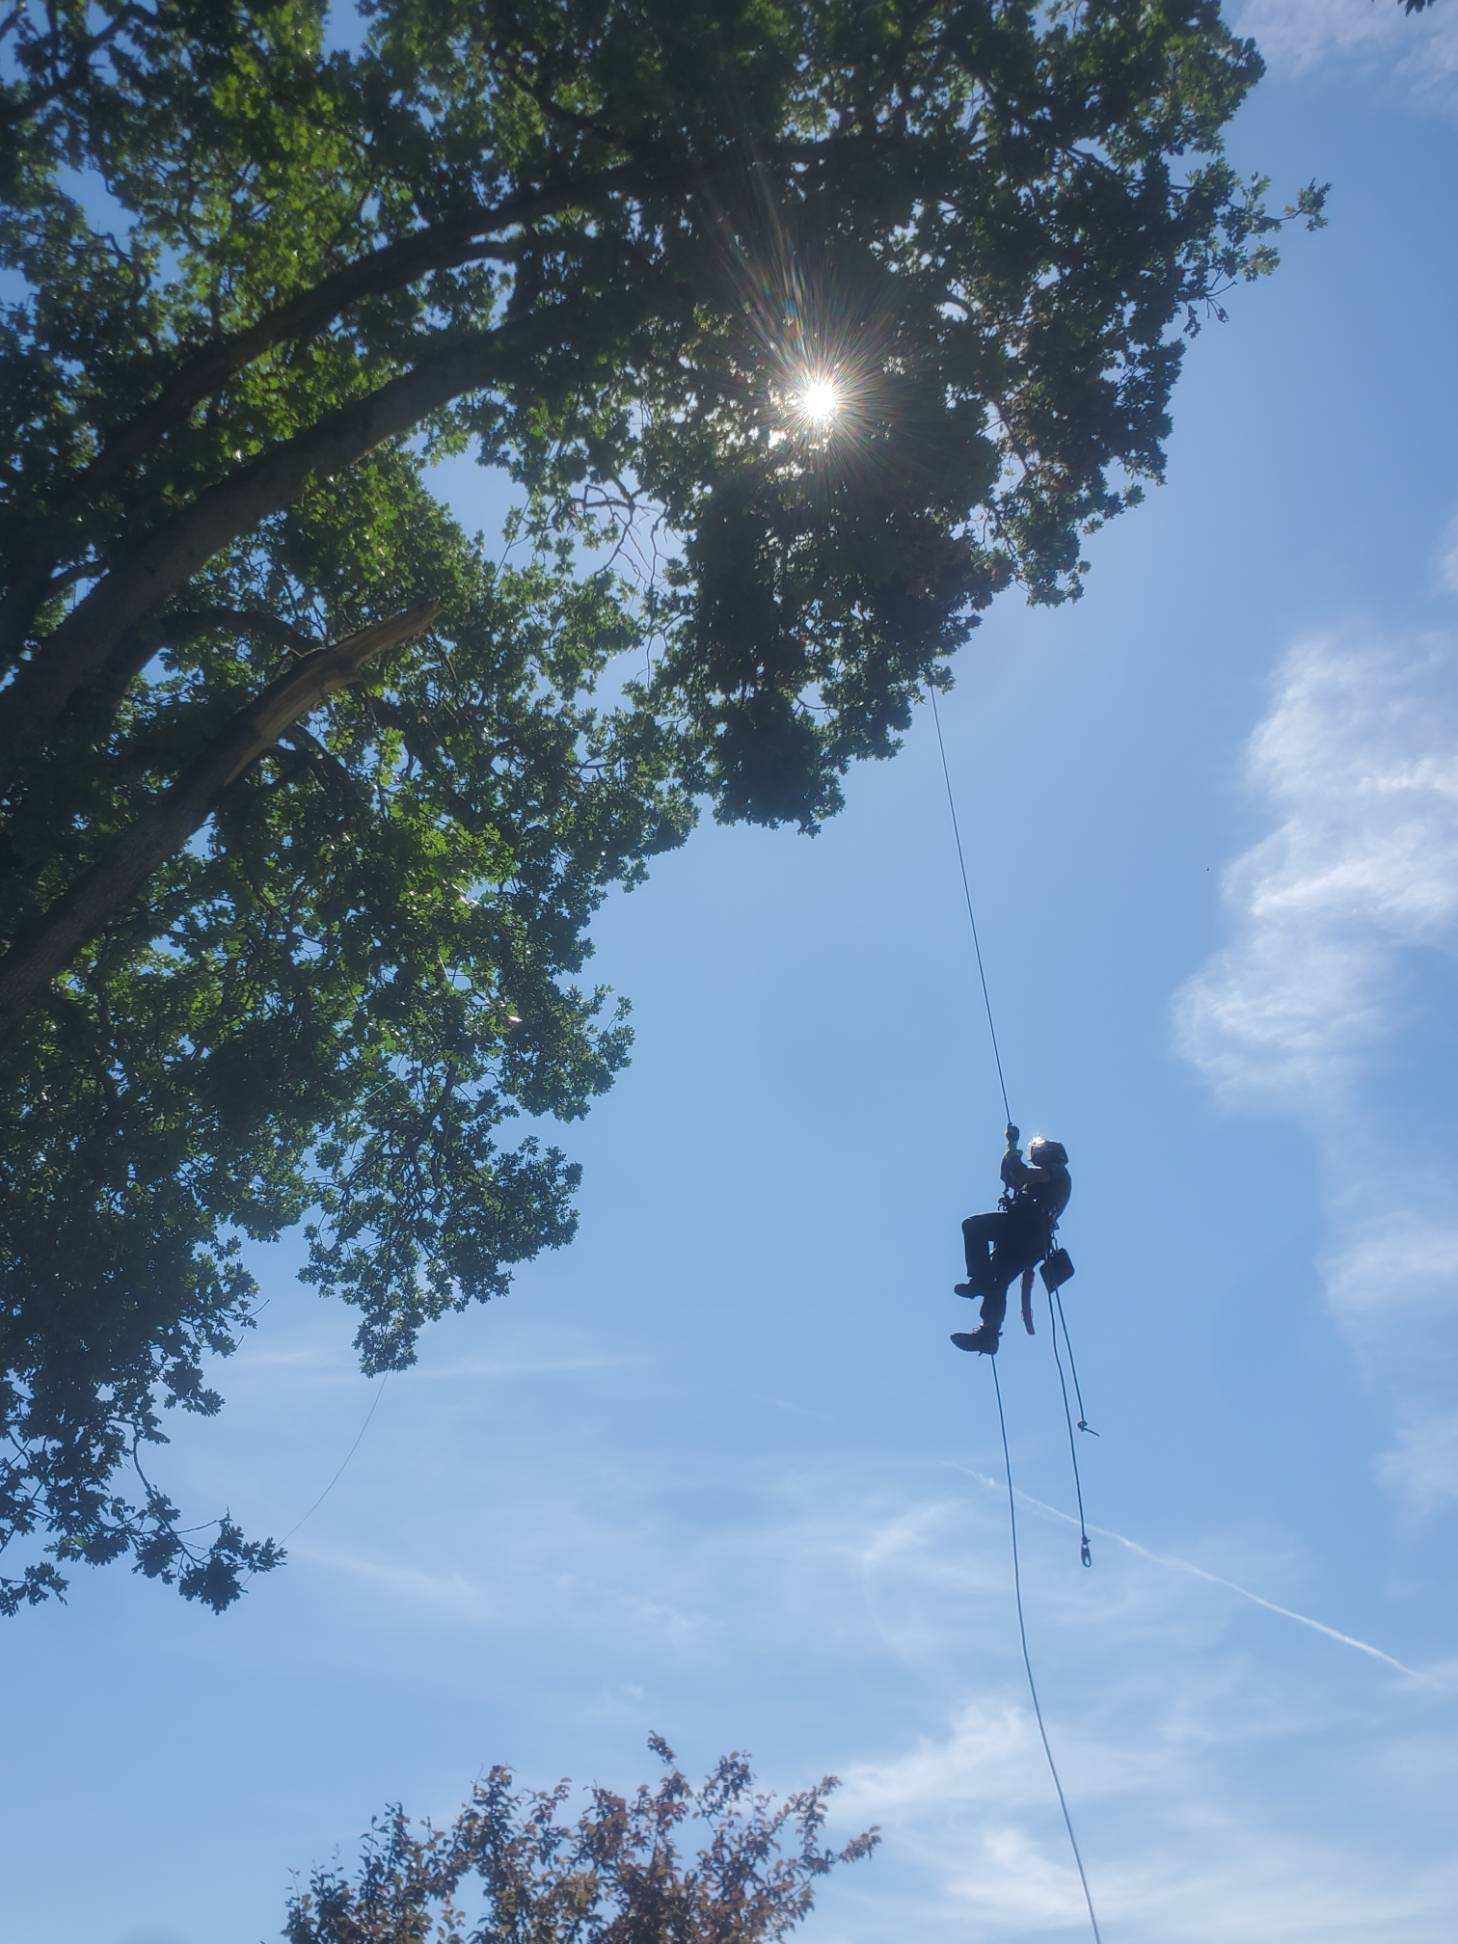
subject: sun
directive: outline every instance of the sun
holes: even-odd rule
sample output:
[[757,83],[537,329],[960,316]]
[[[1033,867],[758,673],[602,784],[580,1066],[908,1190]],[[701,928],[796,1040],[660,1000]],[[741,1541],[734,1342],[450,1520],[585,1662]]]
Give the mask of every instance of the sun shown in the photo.
[[795,393],[795,403],[800,414],[810,424],[818,428],[827,427],[840,412],[843,401],[840,388],[831,378],[819,376],[808,379]]

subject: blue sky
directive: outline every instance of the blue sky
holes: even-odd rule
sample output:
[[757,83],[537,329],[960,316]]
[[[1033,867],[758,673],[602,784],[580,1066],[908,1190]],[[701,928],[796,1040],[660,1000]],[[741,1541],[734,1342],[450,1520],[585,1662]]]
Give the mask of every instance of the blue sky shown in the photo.
[[[1095,1442],[1081,1448],[1090,1519],[1106,1531],[1083,1573],[1050,1344],[1010,1333],[1001,1365],[1017,1473],[1022,1515],[1030,1630],[1046,1710],[1110,1944],[1437,1944],[1458,1934],[1458,1663],[1453,1536],[1458,1490],[1455,947],[1458,943],[1458,264],[1458,13],[1413,22],[1370,0],[1250,0],[1273,71],[1236,128],[1236,157],[1286,191],[1332,177],[1332,223],[1192,347],[1165,489],[1098,539],[1088,598],[1056,614],[994,609],[944,711],[1016,1118],[1067,1142],[1077,1187],[1064,1232],[1080,1269],[1067,1300]],[[11,1935],[65,1944],[246,1944],[277,1933],[290,1872],[344,1850],[386,1799],[444,1817],[486,1763],[628,1787],[649,1772],[653,1728],[695,1769],[744,1746],[771,1787],[839,1773],[844,1831],[879,1821],[882,1851],[830,1885],[805,1935],[821,1944],[1072,1939],[1087,1933],[1018,1660],[990,1373],[950,1350],[960,1219],[994,1194],[1002,1115],[975,989],[931,726],[919,721],[899,760],[855,775],[846,812],[817,839],[708,827],[600,920],[595,970],[635,1002],[635,1063],[570,1143],[587,1169],[577,1245],[524,1271],[507,1302],[436,1327],[417,1370],[389,1381],[354,1463],[290,1543],[291,1562],[221,1620],[112,1570],[77,1581],[69,1608],[24,1616],[7,1633]],[[229,1505],[250,1530],[286,1531],[329,1481],[373,1397],[349,1358],[350,1319],[298,1288],[288,1244],[259,1257],[267,1304],[255,1341],[224,1370],[225,1416],[181,1430],[168,1481],[185,1506]],[[485,521],[474,476],[455,471],[462,509]]]

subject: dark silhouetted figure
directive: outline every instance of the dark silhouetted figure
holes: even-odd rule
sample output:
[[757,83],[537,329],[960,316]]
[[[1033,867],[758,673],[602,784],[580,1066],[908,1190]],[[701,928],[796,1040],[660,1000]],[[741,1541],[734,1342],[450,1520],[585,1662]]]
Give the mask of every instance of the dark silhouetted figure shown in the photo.
[[1011,1283],[1049,1254],[1055,1227],[1072,1193],[1066,1152],[1061,1143],[1040,1137],[1029,1144],[1027,1163],[1021,1156],[1018,1128],[1008,1127],[1008,1146],[1000,1168],[1004,1191],[998,1211],[969,1217],[962,1224],[968,1280],[955,1286],[957,1295],[981,1299],[981,1327],[974,1332],[956,1332],[951,1339],[961,1349],[992,1354],[997,1350]]

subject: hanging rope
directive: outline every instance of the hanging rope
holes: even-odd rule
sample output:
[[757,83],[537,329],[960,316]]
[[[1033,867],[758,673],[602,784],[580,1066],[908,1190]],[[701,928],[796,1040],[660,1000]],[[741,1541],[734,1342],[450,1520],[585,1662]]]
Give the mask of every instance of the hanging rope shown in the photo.
[[[1021,1581],[1020,1553],[1009,1442],[995,1352],[987,1357],[993,1374],[1007,1486],[1013,1577],[1021,1651],[1036,1722],[1084,1894],[1095,1944],[1103,1942],[1071,1815],[1044,1722],[1027,1637]],[[1007,1125],[1011,1128],[1012,1116],[983,959],[957,809],[935,687],[927,683],[956,850],[986,1018]],[[1063,1394],[1078,1500],[1083,1564],[1091,1565],[1090,1544],[1086,1528],[1071,1413],[1058,1349],[1056,1325],[1052,1325],[1052,1296],[1050,1292],[1050,1324]],[[1085,1429],[1080,1395],[1080,1429]]]
[[984,1006],[1003,1104],[1005,1124],[1011,1125],[1012,1118],[976,921],[965,856],[935,687],[929,682],[928,687],[953,831]]
[[1022,1654],[1035,1716],[1047,1762],[1054,1784],[1087,1906],[1093,1936],[1097,1944],[1103,1943],[1088,1881],[1067,1802],[1044,1723],[1027,1639],[1022,1596],[1015,1499],[1008,1439],[995,1354],[987,1359],[992,1369],[999,1417],[1007,1483],[1015,1595]]
[[1060,1289],[1054,1292],[1051,1300],[1056,1301],[1059,1324],[1061,1324],[1065,1347],[1068,1354],[1070,1372],[1073,1381],[1079,1414],[1077,1428],[1080,1432],[1097,1437],[1101,1435],[1087,1423],[1070,1335],[1064,1313]]
[[1092,1563],[1090,1538],[1087,1532],[1074,1427],[1058,1340],[1058,1330],[1053,1293],[1049,1292],[1050,1331],[1065,1415],[1079,1516],[1081,1561],[1085,1568],[1091,1568]]
[[389,1376],[388,1370],[383,1376],[353,1442],[333,1475],[315,1500],[284,1535],[279,1543],[285,1545],[322,1504],[332,1491],[348,1467],[364,1438],[381,1401]]

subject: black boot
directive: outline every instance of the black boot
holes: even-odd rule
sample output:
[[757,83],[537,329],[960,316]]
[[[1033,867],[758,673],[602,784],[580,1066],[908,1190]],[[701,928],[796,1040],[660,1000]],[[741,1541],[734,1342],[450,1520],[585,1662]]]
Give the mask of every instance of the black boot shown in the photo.
[[984,1324],[975,1332],[958,1332],[951,1335],[951,1342],[961,1350],[991,1355],[996,1354],[1000,1339],[1000,1333]]

